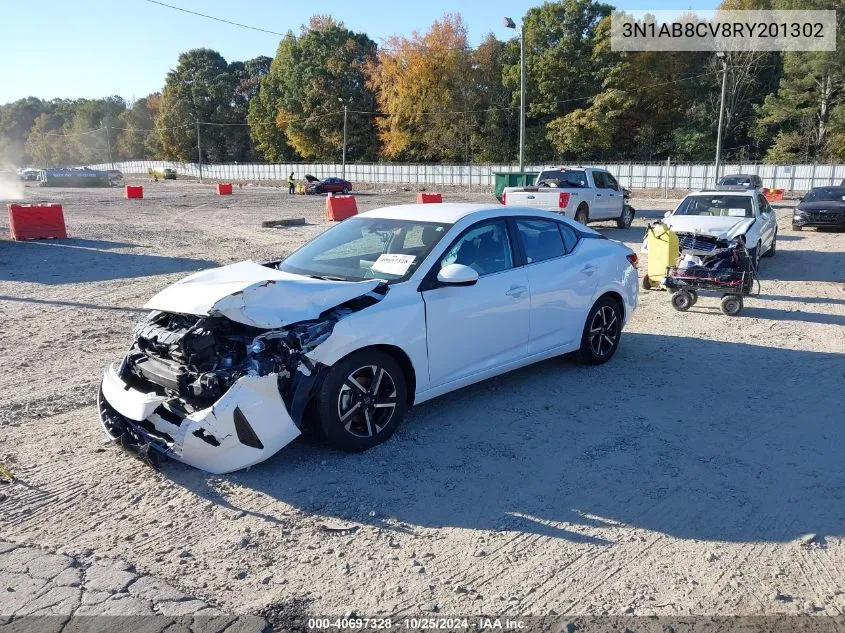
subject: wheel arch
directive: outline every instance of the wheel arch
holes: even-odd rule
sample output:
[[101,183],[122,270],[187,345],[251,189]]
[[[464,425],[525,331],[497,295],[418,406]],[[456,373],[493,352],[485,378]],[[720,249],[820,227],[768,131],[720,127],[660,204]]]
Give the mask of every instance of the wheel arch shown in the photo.
[[415,398],[417,380],[416,379],[416,372],[410,358],[406,352],[399,347],[391,344],[380,343],[378,344],[369,345],[352,350],[336,360],[332,365],[337,364],[353,354],[369,350],[377,350],[390,356],[399,366],[402,371],[407,384],[407,391],[406,395],[407,403],[409,407],[413,405]]
[[622,322],[626,323],[626,312],[624,299],[620,293],[614,290],[609,290],[597,297],[593,304],[593,306],[604,298],[609,298],[615,302],[621,311],[622,317]]

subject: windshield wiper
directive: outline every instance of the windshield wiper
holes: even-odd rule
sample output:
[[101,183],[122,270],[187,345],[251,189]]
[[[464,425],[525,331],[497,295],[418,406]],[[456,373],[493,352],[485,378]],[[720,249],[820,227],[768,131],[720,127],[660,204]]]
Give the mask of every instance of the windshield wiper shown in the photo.
[[348,281],[348,279],[342,277],[326,275],[308,274],[307,276],[312,278],[324,280],[343,281]]

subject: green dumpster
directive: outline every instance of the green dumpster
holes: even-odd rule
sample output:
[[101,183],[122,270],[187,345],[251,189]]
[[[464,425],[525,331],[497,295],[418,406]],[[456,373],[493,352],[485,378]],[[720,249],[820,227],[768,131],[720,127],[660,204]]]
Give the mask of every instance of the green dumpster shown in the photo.
[[505,187],[522,187],[532,185],[539,172],[494,172],[495,180],[495,196],[500,202]]

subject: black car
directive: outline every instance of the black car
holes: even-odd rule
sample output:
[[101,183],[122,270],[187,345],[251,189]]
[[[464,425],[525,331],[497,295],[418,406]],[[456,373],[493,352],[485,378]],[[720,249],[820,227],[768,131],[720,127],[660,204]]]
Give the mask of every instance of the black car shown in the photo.
[[793,230],[799,231],[804,227],[834,227],[845,228],[845,186],[830,186],[826,187],[817,187],[810,190],[801,200],[795,210],[792,225]]

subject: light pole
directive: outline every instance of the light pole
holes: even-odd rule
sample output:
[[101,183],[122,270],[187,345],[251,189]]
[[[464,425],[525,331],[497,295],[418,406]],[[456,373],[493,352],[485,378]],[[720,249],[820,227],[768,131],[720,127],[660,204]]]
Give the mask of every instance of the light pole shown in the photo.
[[716,53],[717,57],[722,61],[723,69],[723,73],[721,91],[720,108],[718,124],[715,164],[715,176],[716,182],[718,182],[720,169],[721,157],[722,130],[725,104],[726,90],[727,64],[725,53],[720,51]]
[[[520,54],[520,114],[519,137],[519,170],[524,172],[524,152],[525,130],[525,82],[524,31],[524,21],[519,30]],[[504,17],[503,22],[505,27],[516,30],[515,22],[510,17]]]
[[339,97],[338,100],[343,103],[343,137],[342,160],[342,173],[341,177],[345,179],[346,154],[347,138],[347,111],[348,107],[344,99]]

